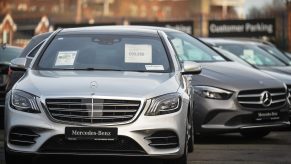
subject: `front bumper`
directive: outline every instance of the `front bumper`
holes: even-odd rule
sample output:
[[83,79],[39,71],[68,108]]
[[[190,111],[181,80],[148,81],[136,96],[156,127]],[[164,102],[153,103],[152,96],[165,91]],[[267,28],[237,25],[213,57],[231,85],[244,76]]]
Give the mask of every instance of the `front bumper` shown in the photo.
[[[33,114],[22,112],[12,109],[8,103],[6,103],[5,126],[6,130],[5,141],[7,150],[10,152],[25,154],[46,155],[52,154],[67,155],[88,155],[133,156],[147,156],[161,158],[176,158],[182,156],[184,152],[184,148],[186,129],[186,122],[188,106],[187,102],[183,102],[181,106],[181,110],[175,113],[158,116],[145,116],[144,114],[149,105],[150,104],[146,104],[139,117],[132,123],[121,125],[90,125],[90,127],[114,127],[118,128],[118,138],[123,138],[125,137],[135,142],[144,151],[126,153],[114,150],[110,151],[107,150],[102,152],[100,151],[80,151],[76,150],[68,151],[60,149],[50,150],[43,150],[44,145],[48,143],[52,138],[57,137],[64,140],[65,128],[70,126],[75,127],[81,127],[85,125],[77,125],[57,123],[50,120],[42,107],[40,114]],[[34,144],[27,146],[21,146],[16,144],[12,144],[9,140],[9,135],[12,129],[17,127],[28,128],[38,135]],[[178,146],[173,148],[159,148],[150,146],[151,141],[146,138],[160,131],[169,131],[175,133],[178,139]],[[10,96],[7,96],[7,102],[9,102]],[[60,144],[57,146],[60,147],[64,145]],[[96,143],[101,141],[92,141]]]
[[272,121],[258,122],[254,121],[254,112],[261,111],[263,110],[259,109],[245,109],[238,104],[234,99],[224,100],[219,100],[209,99],[203,98],[195,94],[194,97],[195,101],[194,110],[194,125],[196,133],[201,134],[207,134],[209,133],[214,134],[227,133],[238,132],[249,129],[266,129],[270,131],[290,126],[288,115],[288,106],[287,104],[280,108],[275,110],[280,112],[280,120]]

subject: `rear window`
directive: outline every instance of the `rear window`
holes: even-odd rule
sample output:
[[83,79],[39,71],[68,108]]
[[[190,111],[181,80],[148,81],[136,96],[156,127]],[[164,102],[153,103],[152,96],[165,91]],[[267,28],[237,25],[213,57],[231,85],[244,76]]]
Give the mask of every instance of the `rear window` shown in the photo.
[[160,38],[152,37],[132,36],[110,35],[65,35],[61,36],[56,36],[42,56],[38,64],[38,69],[63,70],[103,70],[126,71],[164,72],[170,72],[170,64],[167,55]]

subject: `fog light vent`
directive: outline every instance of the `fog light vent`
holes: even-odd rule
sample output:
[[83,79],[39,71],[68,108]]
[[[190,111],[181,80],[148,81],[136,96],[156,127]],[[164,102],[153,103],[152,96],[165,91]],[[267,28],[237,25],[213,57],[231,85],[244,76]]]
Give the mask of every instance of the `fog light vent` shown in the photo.
[[178,137],[175,132],[169,131],[160,131],[152,134],[151,136],[145,137],[145,139],[150,141],[149,146],[151,146],[157,148],[164,149],[171,148],[175,148],[179,146],[179,142]]
[[39,137],[40,136],[31,130],[32,129],[21,127],[16,127],[18,128],[13,128],[10,133],[9,138],[9,142],[12,144],[22,146],[29,146],[35,144],[35,139]]

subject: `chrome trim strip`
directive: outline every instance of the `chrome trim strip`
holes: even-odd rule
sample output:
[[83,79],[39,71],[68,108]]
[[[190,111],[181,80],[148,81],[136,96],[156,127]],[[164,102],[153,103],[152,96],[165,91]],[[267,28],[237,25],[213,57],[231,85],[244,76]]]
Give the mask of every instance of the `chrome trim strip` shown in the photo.
[[9,134],[12,135],[23,136],[34,137],[40,137],[40,135],[34,134],[25,134],[12,132],[12,133]]
[[[13,139],[9,140],[10,144],[12,142],[26,143],[31,144],[35,144],[37,142],[33,141],[29,141],[15,140],[11,140]],[[13,144],[14,143],[12,143],[12,144]]]
[[242,127],[239,129],[245,129],[260,128],[266,128],[271,127],[269,128],[274,127],[278,127],[282,126],[282,127],[286,126],[290,126],[290,122],[284,122],[280,123],[266,125],[255,125]]

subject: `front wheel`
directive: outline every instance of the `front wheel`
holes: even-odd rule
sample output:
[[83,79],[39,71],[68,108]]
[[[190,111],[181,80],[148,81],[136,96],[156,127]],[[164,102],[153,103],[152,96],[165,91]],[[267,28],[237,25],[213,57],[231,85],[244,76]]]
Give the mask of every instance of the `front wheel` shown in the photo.
[[241,135],[246,138],[254,139],[258,139],[262,138],[266,136],[271,132],[267,130],[253,130],[251,131],[244,131],[240,132]]

